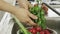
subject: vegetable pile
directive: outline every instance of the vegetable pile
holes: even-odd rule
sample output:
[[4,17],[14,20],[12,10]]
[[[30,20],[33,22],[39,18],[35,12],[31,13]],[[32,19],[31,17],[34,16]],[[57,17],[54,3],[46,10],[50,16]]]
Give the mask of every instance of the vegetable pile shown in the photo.
[[43,11],[42,7],[40,7],[37,5],[33,6],[35,7],[30,8],[30,12],[38,17],[38,19],[34,19],[36,20],[32,19],[37,25],[38,23],[38,26],[40,26],[44,29],[46,29],[46,23],[45,25],[46,22],[44,10]]

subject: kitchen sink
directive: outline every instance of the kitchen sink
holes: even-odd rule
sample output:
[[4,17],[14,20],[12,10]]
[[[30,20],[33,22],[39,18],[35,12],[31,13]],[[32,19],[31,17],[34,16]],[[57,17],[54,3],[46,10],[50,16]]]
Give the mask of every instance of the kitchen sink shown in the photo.
[[47,27],[53,29],[54,30],[59,34],[60,34],[60,17],[51,17],[49,18],[48,16],[47,20],[46,25],[47,23]]
[[[47,21],[46,22],[47,27],[56,31],[58,33],[56,34],[60,34],[60,17],[46,17]],[[13,29],[12,30],[12,34],[17,34],[17,32],[19,28],[17,24],[15,22]]]

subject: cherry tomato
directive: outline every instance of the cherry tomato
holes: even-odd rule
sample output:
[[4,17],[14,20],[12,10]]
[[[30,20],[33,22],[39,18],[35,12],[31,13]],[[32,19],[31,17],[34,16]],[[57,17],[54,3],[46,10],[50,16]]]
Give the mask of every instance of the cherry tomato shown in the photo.
[[33,29],[32,33],[36,33],[36,31],[37,30]]
[[45,34],[49,34],[51,33],[47,30],[45,30]]
[[38,27],[36,28],[37,32],[39,32],[43,29],[40,27]]
[[40,34],[45,34],[45,32],[43,31],[41,31]]

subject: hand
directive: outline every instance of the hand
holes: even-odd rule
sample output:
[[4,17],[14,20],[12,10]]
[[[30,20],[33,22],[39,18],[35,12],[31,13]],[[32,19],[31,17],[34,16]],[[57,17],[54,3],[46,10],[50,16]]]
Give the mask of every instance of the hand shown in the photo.
[[[45,12],[45,14],[48,14],[47,10],[48,12],[48,7],[43,4],[42,3],[42,7],[41,5],[42,8]],[[33,5],[35,6],[39,5],[37,4]]]
[[24,24],[29,24],[33,26],[37,26],[36,25],[30,18],[31,17],[33,19],[37,19],[37,17],[29,12],[28,10],[21,8],[22,9],[17,9],[19,10],[15,12],[15,15],[20,21],[26,23]]
[[34,18],[32,19],[37,19],[37,17],[29,12],[28,10],[21,8],[17,8],[14,6],[13,6],[6,2],[2,0],[0,1],[1,5],[0,3],[0,9],[4,11],[6,11],[13,14],[22,22],[27,23],[33,25],[37,25],[28,17]]
[[[37,25],[28,17],[34,18],[32,19],[38,18],[36,16],[32,14],[28,11],[31,6],[32,8],[32,5],[26,0],[18,0],[19,5],[21,8],[25,8],[21,10],[23,11],[19,12],[18,13],[17,15],[20,20],[21,21],[28,24],[28,23],[34,26]],[[27,10],[26,11],[26,9],[27,9]],[[19,13],[20,13],[20,14],[19,15]],[[25,14],[24,15],[24,13],[25,13]]]
[[42,7],[45,11],[45,14],[49,14],[48,13],[47,10],[48,12],[48,7],[43,4],[42,3]]

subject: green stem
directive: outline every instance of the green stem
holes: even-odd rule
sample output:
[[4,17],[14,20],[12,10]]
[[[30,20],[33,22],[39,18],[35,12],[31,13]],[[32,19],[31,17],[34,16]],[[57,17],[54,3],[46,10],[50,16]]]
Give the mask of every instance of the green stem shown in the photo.
[[20,22],[14,15],[13,18],[14,18],[16,22],[22,30],[24,33],[25,34],[29,34],[27,33],[28,31],[26,29]]

